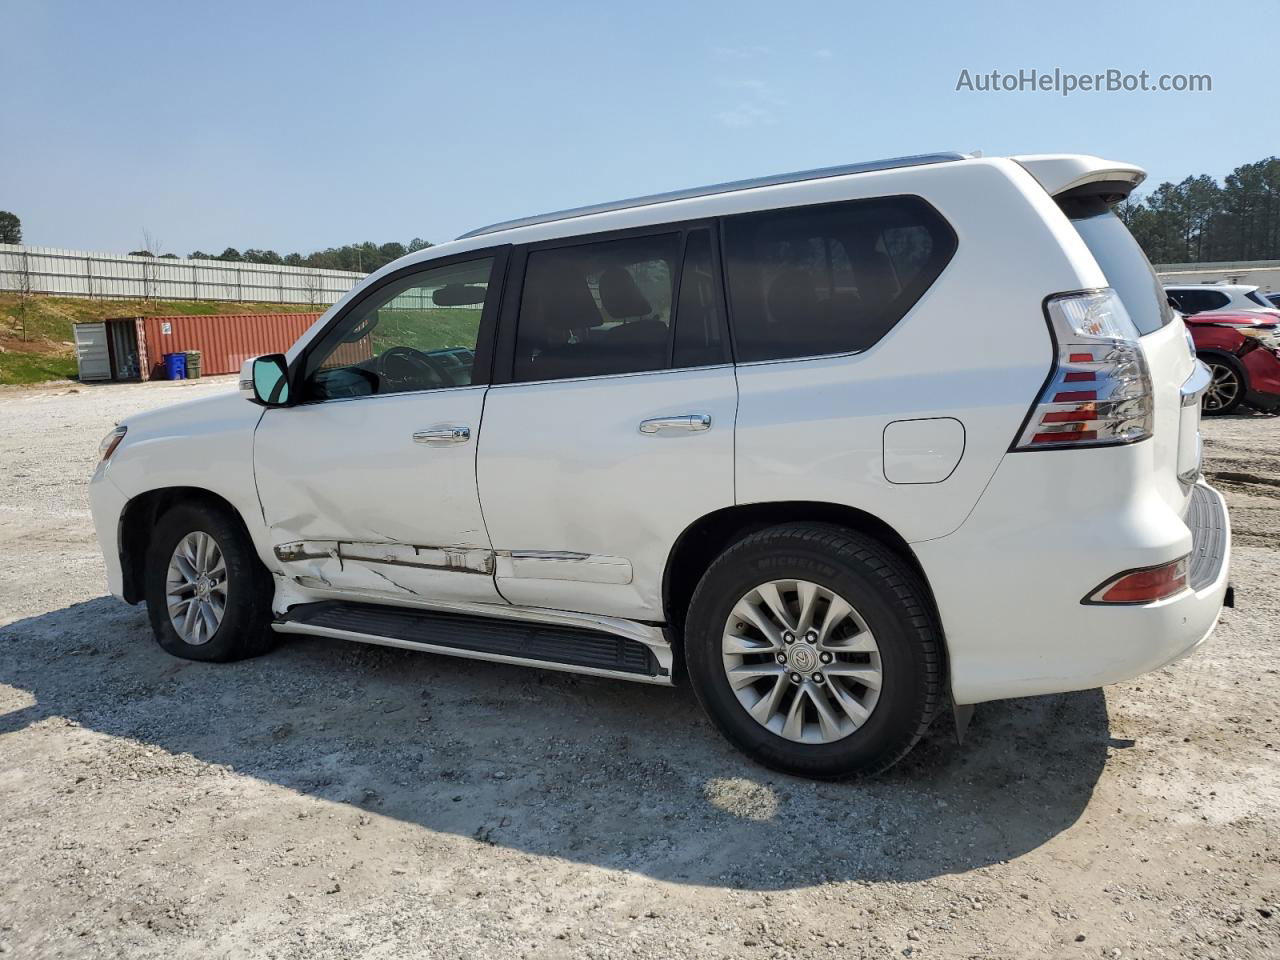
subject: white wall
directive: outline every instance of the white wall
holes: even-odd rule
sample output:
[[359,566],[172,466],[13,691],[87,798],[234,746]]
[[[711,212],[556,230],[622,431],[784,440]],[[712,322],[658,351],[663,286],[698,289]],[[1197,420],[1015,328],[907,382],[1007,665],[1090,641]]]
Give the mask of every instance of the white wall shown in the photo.
[[332,304],[363,278],[364,274],[344,271],[208,260],[163,259],[0,243],[0,291],[19,291],[26,287],[31,293],[100,298],[148,298],[164,300],[192,299],[309,304]]

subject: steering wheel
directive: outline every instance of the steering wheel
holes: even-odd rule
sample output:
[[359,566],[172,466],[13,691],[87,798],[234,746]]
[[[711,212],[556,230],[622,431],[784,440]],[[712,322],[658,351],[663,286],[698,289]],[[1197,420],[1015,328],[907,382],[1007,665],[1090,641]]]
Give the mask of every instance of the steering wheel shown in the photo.
[[443,386],[453,386],[457,385],[447,369],[428,354],[409,346],[394,346],[379,355],[376,362],[377,374],[383,379],[392,384],[403,386],[428,380]]

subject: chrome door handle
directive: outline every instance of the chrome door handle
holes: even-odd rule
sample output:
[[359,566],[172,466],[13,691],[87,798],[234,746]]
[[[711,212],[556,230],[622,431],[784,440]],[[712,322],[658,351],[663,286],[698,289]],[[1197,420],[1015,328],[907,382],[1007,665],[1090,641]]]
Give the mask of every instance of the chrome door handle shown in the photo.
[[470,426],[460,425],[451,425],[445,424],[417,431],[412,434],[412,439],[417,443],[432,445],[444,445],[468,442],[471,435]]
[[654,418],[642,421],[639,426],[639,431],[643,434],[652,435],[664,432],[696,432],[709,430],[712,422],[710,415],[704,414],[691,414],[678,416]]

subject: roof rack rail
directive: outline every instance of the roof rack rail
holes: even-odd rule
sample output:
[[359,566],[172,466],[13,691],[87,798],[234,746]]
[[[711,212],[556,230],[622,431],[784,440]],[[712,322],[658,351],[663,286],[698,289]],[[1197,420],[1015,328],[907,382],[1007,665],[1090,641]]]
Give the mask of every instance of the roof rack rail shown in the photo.
[[455,239],[462,240],[511,229],[674,201],[715,195],[762,187],[899,168],[941,163],[967,159],[970,155],[952,152],[945,152],[854,163],[728,182],[579,207],[500,222],[467,232]]

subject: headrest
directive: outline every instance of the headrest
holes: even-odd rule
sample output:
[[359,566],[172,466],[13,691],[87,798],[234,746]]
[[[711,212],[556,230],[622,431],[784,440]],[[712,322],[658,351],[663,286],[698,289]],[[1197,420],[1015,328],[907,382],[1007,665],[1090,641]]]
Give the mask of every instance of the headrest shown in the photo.
[[538,304],[543,335],[553,341],[559,341],[570,330],[596,327],[602,323],[602,318],[583,274],[571,264],[560,261],[551,261],[544,270],[534,274],[539,279],[535,292]]
[[640,290],[630,272],[617,264],[606,268],[601,274],[598,283],[598,289],[601,303],[611,318],[619,320],[650,316],[653,308]]

